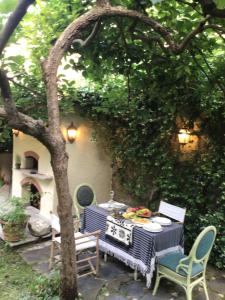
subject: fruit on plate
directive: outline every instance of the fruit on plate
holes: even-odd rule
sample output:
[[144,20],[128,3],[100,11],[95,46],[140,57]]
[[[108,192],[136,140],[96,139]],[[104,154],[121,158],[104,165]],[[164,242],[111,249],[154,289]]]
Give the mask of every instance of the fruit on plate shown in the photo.
[[135,212],[125,212],[125,214],[124,212],[122,216],[126,219],[131,219],[135,217],[136,216]]
[[152,212],[148,209],[146,208],[142,208],[144,209],[138,209],[140,210],[136,211],[136,215],[138,216],[147,217],[147,218],[151,216]]
[[147,224],[151,222],[150,220],[143,218],[136,218],[132,220],[133,223],[142,224]]
[[141,207],[131,207],[127,208],[126,212],[138,212],[136,211],[146,208],[143,206],[139,206]]

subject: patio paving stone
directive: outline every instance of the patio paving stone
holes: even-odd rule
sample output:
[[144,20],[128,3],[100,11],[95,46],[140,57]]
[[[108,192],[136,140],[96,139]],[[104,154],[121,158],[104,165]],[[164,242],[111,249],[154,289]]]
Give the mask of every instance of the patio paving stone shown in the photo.
[[141,299],[148,290],[146,288],[144,281],[133,281],[133,280],[121,286],[120,291],[121,294],[126,294],[128,298],[129,299],[130,299],[134,298]]
[[48,247],[40,248],[34,248],[30,250],[21,252],[21,255],[25,261],[29,263],[30,264],[39,263],[41,261],[45,261],[49,259],[50,247],[51,246],[46,246]]
[[[99,277],[88,276],[78,279],[78,290],[82,295],[84,300],[186,300],[185,293],[183,289],[177,285],[163,278],[155,297],[152,296],[152,290],[154,283],[154,277],[153,279],[151,288],[147,289],[145,285],[145,280],[141,275],[136,282],[133,278],[133,271],[124,264],[113,257],[108,256],[108,261],[104,262],[102,258]],[[49,274],[48,263],[50,251],[50,241],[46,241],[35,245],[28,245],[19,250],[18,251],[25,261],[32,266],[34,270],[42,274],[47,275]],[[209,298],[211,300],[221,300],[225,299],[225,272],[220,271],[209,266],[207,273]],[[205,300],[204,290],[200,287],[196,287],[193,291],[193,300]]]
[[91,276],[86,276],[88,277],[83,277],[78,279],[78,289],[82,296],[85,300],[91,300],[96,299],[102,287],[105,283],[106,281],[103,279]]
[[130,272],[133,272],[122,263],[117,260],[113,259],[114,258],[109,257],[107,261],[107,262],[102,261],[101,264],[100,273],[100,277],[105,278],[103,279],[110,280],[116,278],[120,275],[122,274],[126,274],[127,277]]

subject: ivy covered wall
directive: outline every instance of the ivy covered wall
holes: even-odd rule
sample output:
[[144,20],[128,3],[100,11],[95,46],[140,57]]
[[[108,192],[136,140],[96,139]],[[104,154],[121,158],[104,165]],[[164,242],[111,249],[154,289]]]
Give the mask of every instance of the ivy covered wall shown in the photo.
[[[179,97],[166,97],[160,96],[153,98],[147,96],[134,99],[128,103],[124,103],[121,98],[116,102],[95,92],[85,90],[78,92],[75,104],[77,110],[91,118],[96,129],[97,138],[111,155],[112,159],[115,180],[118,180],[134,203],[141,203],[153,210],[157,209],[159,201],[163,199],[171,203],[187,208],[185,227],[186,249],[190,249],[192,244],[201,228],[208,225],[215,225],[218,231],[216,243],[211,258],[211,262],[220,268],[225,268],[225,239],[224,235],[225,229],[224,219],[225,215],[225,155],[224,132],[221,128],[224,121],[220,105],[218,105],[216,113],[210,116],[201,107],[201,98],[196,101],[192,101],[189,112],[184,109],[186,123],[192,131],[194,122],[200,118],[200,129],[191,133],[196,134],[198,147],[194,146],[194,151],[186,151],[178,144],[177,133],[182,123],[177,122],[178,114],[181,110],[182,103]],[[180,88],[174,87],[175,93]]]

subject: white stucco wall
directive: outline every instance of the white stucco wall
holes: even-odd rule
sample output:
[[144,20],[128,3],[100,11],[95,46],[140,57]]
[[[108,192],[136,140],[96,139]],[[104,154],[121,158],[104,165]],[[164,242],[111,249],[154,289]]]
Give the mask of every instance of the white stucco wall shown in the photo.
[[[22,180],[29,177],[28,175],[24,174],[25,169],[25,158],[24,153],[28,151],[33,151],[39,155],[38,166],[38,173],[43,174],[48,176],[52,176],[52,180],[39,180],[34,177],[33,179],[38,182],[40,186],[42,191],[41,196],[42,197],[41,202],[41,211],[44,215],[48,215],[49,211],[52,210],[53,205],[54,193],[54,185],[53,174],[52,169],[50,163],[50,155],[47,149],[42,144],[32,137],[24,134],[20,132],[18,137],[13,136],[13,158],[12,181],[12,195],[18,196],[22,196],[22,188],[21,184]],[[15,169],[15,159],[18,154],[21,158],[21,169]]]
[[[92,141],[91,136],[92,129],[88,123],[82,119],[73,115],[73,116],[68,117],[62,121],[62,131],[66,138],[66,129],[72,120],[78,128],[78,135],[76,141],[71,145],[68,141],[66,144],[66,148],[69,155],[69,166],[68,170],[70,190],[71,194],[73,195],[75,188],[82,183],[87,183],[93,186],[96,193],[97,200],[99,203],[104,202],[109,199],[109,193],[111,185],[111,175],[110,160],[98,146],[97,143]],[[38,173],[50,176],[53,175],[50,163],[50,155],[47,149],[35,139],[20,132],[18,137],[14,136],[13,159],[12,190],[12,195],[18,196],[22,195],[21,181],[26,177],[24,174],[25,160],[24,153],[27,151],[35,151],[39,156],[39,164]],[[57,196],[56,196],[54,179],[46,180],[39,180],[40,185],[43,192],[41,202],[41,214],[48,215],[51,210],[55,211],[57,206]],[[15,159],[16,155],[20,155],[22,158],[21,170],[15,169]]]
[[92,134],[92,129],[89,123],[83,120],[77,116],[75,118],[71,116],[71,117],[63,121],[62,130],[64,135],[66,136],[66,129],[73,120],[75,126],[78,128],[78,132],[76,140],[73,144],[67,143],[66,148],[69,155],[69,166],[68,170],[70,187],[70,191],[72,194],[77,186],[82,183],[87,183],[91,185],[94,189],[96,193],[97,201],[100,203],[107,201],[109,198],[109,194],[111,187],[111,176],[110,159],[106,156],[104,152],[97,143],[93,141]]

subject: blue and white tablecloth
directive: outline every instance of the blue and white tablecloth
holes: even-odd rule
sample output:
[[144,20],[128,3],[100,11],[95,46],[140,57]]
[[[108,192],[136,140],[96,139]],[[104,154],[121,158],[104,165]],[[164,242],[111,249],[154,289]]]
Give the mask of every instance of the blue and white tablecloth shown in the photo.
[[149,232],[140,227],[135,226],[133,230],[133,238],[131,246],[126,246],[116,241],[109,238],[105,235],[107,218],[109,212],[102,208],[93,205],[84,209],[83,230],[86,232],[92,232],[96,230],[101,230],[100,240],[99,243],[101,251],[113,256],[122,261],[127,265],[136,270],[141,272],[146,278],[147,282],[147,287],[150,287],[152,277],[155,266],[155,260],[160,257],[172,251],[183,251],[183,226],[180,224],[174,223],[170,226],[164,227],[162,232],[154,233]]

